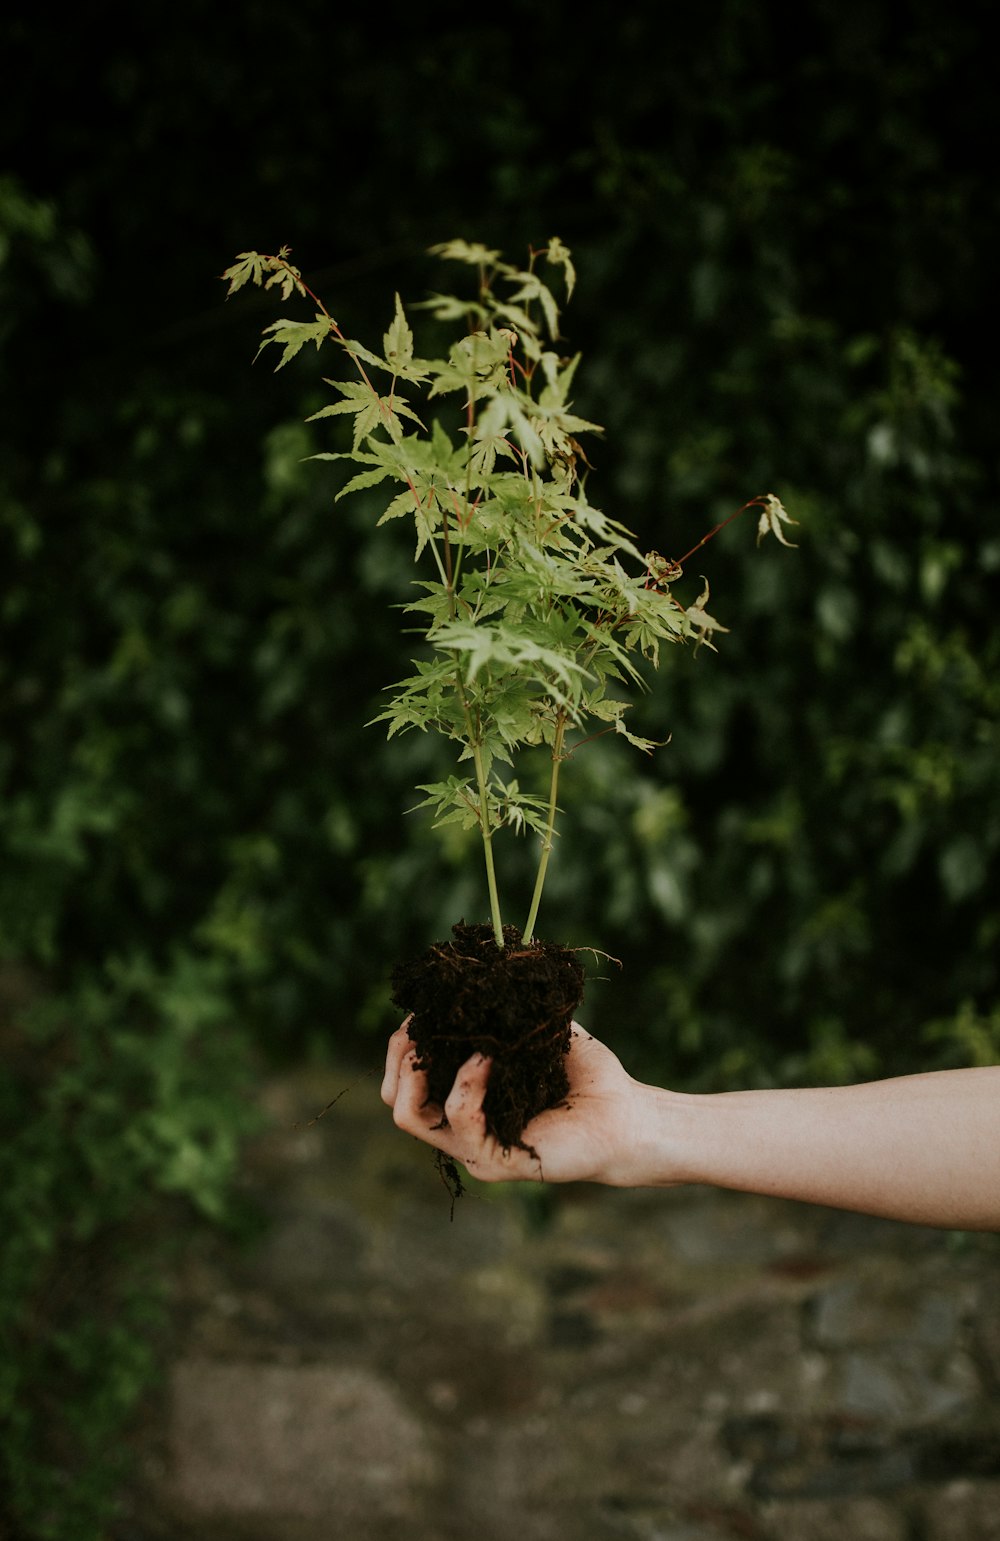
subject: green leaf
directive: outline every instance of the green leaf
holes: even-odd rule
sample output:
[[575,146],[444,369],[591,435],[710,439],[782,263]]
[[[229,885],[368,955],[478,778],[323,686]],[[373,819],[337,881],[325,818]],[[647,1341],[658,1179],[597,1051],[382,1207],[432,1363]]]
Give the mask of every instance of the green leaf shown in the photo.
[[519,336],[523,340],[525,336],[538,337],[538,327],[526,311],[510,303],[497,302],[492,308],[494,320],[501,320],[507,324],[507,328],[515,333],[515,342]]
[[318,315],[313,322],[307,323],[284,319],[272,323],[264,329],[264,335],[258,349],[258,357],[265,347],[272,343],[278,343],[283,349],[282,357],[276,367],[276,371],[284,367],[301,349],[308,342],[314,342],[317,350],[330,334],[330,321],[326,316]]
[[501,255],[499,250],[488,248],[479,243],[469,243],[461,239],[457,239],[435,245],[429,248],[430,254],[437,256],[444,260],[453,260],[476,266],[491,267],[495,265],[504,266],[499,261]]
[[440,322],[468,322],[472,330],[485,329],[490,313],[488,308],[474,301],[463,300],[458,297],[434,293],[426,300],[411,305],[411,309],[427,310]]
[[548,802],[546,798],[522,792],[516,779],[512,779],[508,784],[494,782],[497,792],[497,813],[495,819],[496,825],[509,827],[517,834],[523,834],[529,829],[541,835],[546,834],[548,823]]
[[345,414],[354,416],[353,451],[357,451],[362,441],[381,426],[397,444],[403,437],[402,418],[407,418],[420,424],[420,420],[400,396],[381,397],[368,382],[340,382],[328,380],[329,384],[342,393],[347,399],[320,409],[305,420],[311,422],[326,417]]
[[457,694],[454,663],[450,658],[415,662],[416,673],[392,687],[391,703],[370,721],[388,723],[388,738],[411,727],[439,731],[450,737],[465,738],[462,704]]
[[551,291],[535,273],[522,272],[515,275],[520,282],[520,286],[510,298],[510,303],[515,304],[519,302],[531,303],[536,301],[541,305],[550,337],[555,340],[559,335],[559,308]]
[[[363,490],[380,483],[390,475],[389,468],[382,466],[366,472],[359,473],[348,482],[336,495],[335,502],[356,491]],[[412,496],[410,500],[412,505]]]
[[282,264],[267,280],[263,286],[265,290],[275,287],[280,287],[283,301],[287,301],[294,290],[306,298],[307,292],[298,270],[287,264]]
[[[364,375],[363,364],[382,371],[397,379],[420,383],[427,379],[428,361],[412,357],[412,334],[410,334],[410,357],[405,359],[401,353],[394,352],[392,357],[377,354],[355,339],[335,335],[336,341],[358,369]],[[393,335],[394,322],[384,337],[387,343]]]
[[395,372],[400,373],[412,362],[414,342],[413,334],[406,320],[399,294],[395,295],[395,313],[393,321],[384,336],[384,349],[386,361]]
[[703,577],[703,589],[695,603],[687,608],[684,613],[686,625],[694,630],[696,638],[696,648],[705,645],[714,650],[710,635],[716,632],[727,632],[728,628],[724,627],[705,610],[709,595],[709,581]]
[[782,529],[782,524],[795,525],[799,522],[790,517],[778,498],[773,494],[767,494],[764,499],[764,507],[758,520],[757,545],[770,533],[774,535],[779,542],[787,547],[794,549],[796,544],[787,540]]
[[545,259],[551,264],[557,265],[563,268],[567,292],[567,300],[571,299],[576,280],[576,275],[570,252],[558,237],[552,237],[549,241]]
[[469,463],[474,485],[483,486],[493,471],[497,457],[501,455],[516,461],[516,453],[504,434],[484,432],[481,427],[475,433],[471,441],[472,446]]
[[417,790],[428,794],[406,812],[412,812],[427,808],[433,809],[435,813],[433,828],[439,828],[447,824],[458,823],[464,828],[477,828],[480,822],[480,810],[476,792],[469,780],[453,776],[442,782],[418,785]]
[[250,251],[239,253],[236,262],[221,275],[224,280],[229,280],[227,298],[248,282],[261,286],[265,274],[271,275],[264,284],[265,289],[278,285],[282,288],[283,299],[287,300],[293,289],[304,296],[307,292],[301,280],[301,272],[286,260],[291,250],[286,246],[281,248],[276,256],[269,256]]
[[375,353],[356,340],[344,337],[337,337],[336,340],[343,350],[352,360],[359,369],[362,363],[366,363],[389,374],[394,374],[392,367],[385,358]]
[[[535,467],[541,470],[546,464],[546,455],[539,433],[525,410],[525,405],[533,410],[535,405],[527,398],[523,398],[519,392],[506,388],[492,394],[487,406],[480,415],[479,432],[484,437],[494,436],[499,439],[505,436],[508,430],[512,433]],[[506,376],[504,372],[501,382],[507,388]]]
[[[435,629],[431,637],[434,646],[440,650],[459,653],[464,661],[467,681],[472,684],[483,669],[490,668],[502,674],[512,670],[521,670],[544,681],[551,690],[557,681],[568,687],[575,680],[586,676],[587,669],[572,653],[549,646],[538,638],[552,636],[552,626],[514,626],[503,623],[478,624],[455,620]],[[556,699],[565,699],[560,692]]]
[[227,299],[249,281],[260,287],[264,273],[270,271],[273,259],[262,256],[255,252],[240,252],[235,263],[225,270],[221,276],[223,281],[229,280]]
[[414,515],[416,505],[414,495],[410,488],[406,488],[395,496],[377,521],[378,526],[400,517]]
[[581,495],[567,500],[565,505],[579,525],[614,550],[623,552],[642,562],[645,558],[634,543],[631,531],[624,525],[604,514]]

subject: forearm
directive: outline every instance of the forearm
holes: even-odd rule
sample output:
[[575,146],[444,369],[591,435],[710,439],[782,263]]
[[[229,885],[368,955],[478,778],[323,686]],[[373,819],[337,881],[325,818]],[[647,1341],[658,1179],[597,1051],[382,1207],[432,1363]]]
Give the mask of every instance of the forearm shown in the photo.
[[1000,1067],[938,1072],[838,1088],[786,1089],[691,1096],[640,1084],[628,1075],[612,1051],[574,1024],[568,1062],[570,1086],[565,1102],[538,1115],[526,1128],[522,1146],[504,1148],[487,1131],[483,1106],[491,1069],[489,1060],[476,1054],[462,1067],[443,1108],[429,1102],[427,1084],[404,1025],[390,1039],[382,1092],[399,1126],[464,1164],[479,1180],[593,1181],[621,1186],[708,1185],[857,1211],[938,1227],[1000,1231]]
[[692,1096],[645,1088],[646,1112],[631,1160],[622,1167],[623,1181],[649,1185],[690,1182],[794,1199],[937,1226],[1000,1231],[1000,1067],[932,1073],[840,1088],[768,1090]]

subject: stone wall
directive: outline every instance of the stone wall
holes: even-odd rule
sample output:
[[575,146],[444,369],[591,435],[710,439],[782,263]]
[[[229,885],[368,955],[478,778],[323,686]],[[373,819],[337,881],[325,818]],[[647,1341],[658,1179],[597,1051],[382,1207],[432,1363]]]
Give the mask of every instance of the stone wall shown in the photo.
[[267,1220],[256,1243],[240,1248],[210,1242],[191,1249],[177,1283],[177,1332],[168,1384],[150,1405],[124,1537],[294,1541],[350,1535],[366,1541],[845,1541],[989,1541],[1000,1536],[1000,1238],[953,1235],[778,1201],[693,1189],[668,1192],[474,1187],[454,1211],[427,1149],[397,1132],[377,1096],[377,1075],[364,1077],[317,1123],[305,1122],[353,1077],[291,1076],[266,1088],[269,1130],[248,1152],[246,1187]]

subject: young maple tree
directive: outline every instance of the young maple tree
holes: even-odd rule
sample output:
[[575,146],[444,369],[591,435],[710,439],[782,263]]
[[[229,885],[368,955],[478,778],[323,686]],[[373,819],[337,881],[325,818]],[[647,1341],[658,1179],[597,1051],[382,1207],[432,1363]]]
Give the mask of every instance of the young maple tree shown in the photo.
[[[643,688],[642,661],[656,668],[663,643],[708,643],[723,626],[708,613],[709,584],[687,605],[672,592],[689,558],[731,520],[719,524],[679,561],[637,549],[630,530],[595,507],[586,496],[587,458],[577,436],[602,429],[573,412],[571,394],[580,354],[567,358],[558,350],[560,309],[539,265],[561,272],[568,300],[576,282],[570,251],[555,237],[520,269],[482,245],[455,240],[431,249],[439,258],[471,266],[477,279],[470,298],[436,294],[419,306],[459,333],[443,357],[420,357],[399,295],[379,353],[348,337],[282,250],[273,256],[244,251],[224,274],[230,295],[249,282],[312,301],[312,320],[279,319],[265,328],[261,347],[280,346],[279,370],[307,344],[335,346],[350,360],[352,379],[328,381],[338,398],[309,418],[353,417],[352,448],[311,458],[348,461],[358,468],[337,497],[388,483],[388,499],[378,524],[402,517],[413,520],[419,594],[405,609],[416,617],[428,652],[390,692],[390,702],[375,720],[387,722],[389,736],[413,728],[438,732],[459,745],[455,775],[419,789],[438,826],[457,821],[481,836],[494,940],[503,948],[503,917],[492,846],[498,829],[533,830],[541,836],[536,878],[521,941],[531,942],[556,832],[560,767],[582,738],[613,730],[643,752],[655,746],[627,728],[628,690]],[[514,772],[520,751],[544,745],[550,753],[548,788],[540,796],[523,790]],[[784,526],[793,522],[773,493],[753,498],[729,518],[758,507],[758,540],[771,532],[787,546]]]

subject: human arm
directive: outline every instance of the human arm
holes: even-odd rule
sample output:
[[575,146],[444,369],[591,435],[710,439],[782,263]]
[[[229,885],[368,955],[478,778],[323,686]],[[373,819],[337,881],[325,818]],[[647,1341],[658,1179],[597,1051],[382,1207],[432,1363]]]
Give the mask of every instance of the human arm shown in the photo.
[[619,1186],[665,1186],[693,1183],[782,1197],[946,1228],[1000,1230],[1000,1067],[933,1072],[842,1087],[765,1090],[694,1095],[649,1086],[632,1079],[608,1048],[575,1025],[567,1066],[571,1086],[565,1103],[536,1117],[523,1133],[533,1151],[503,1147],[486,1132],[482,1106],[491,1062],[478,1056],[463,1066],[443,1110],[427,1103],[426,1079],[415,1067],[415,1055],[404,1026],[390,1040],[382,1092],[399,1126],[459,1161],[479,1180],[594,1181]]

